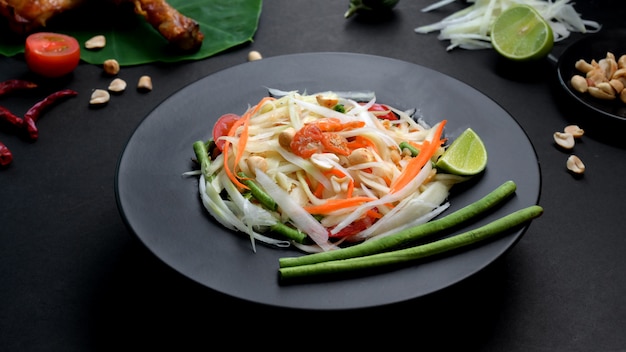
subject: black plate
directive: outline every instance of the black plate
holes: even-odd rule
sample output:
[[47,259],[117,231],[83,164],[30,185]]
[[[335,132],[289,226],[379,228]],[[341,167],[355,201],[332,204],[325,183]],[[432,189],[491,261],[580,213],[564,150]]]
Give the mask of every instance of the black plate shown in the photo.
[[581,93],[574,90],[570,82],[574,74],[584,75],[575,68],[576,61],[583,59],[589,62],[605,58],[608,52],[612,52],[617,58],[626,53],[626,29],[612,29],[583,37],[566,48],[557,60],[557,76],[560,86],[564,93],[563,106],[568,112],[568,118],[580,124],[582,128],[593,132],[596,137],[610,142],[610,139],[617,137],[621,140],[626,128],[626,104],[619,99],[611,100],[604,100],[595,98],[586,93]]
[[485,174],[470,187],[452,197],[449,212],[468,204],[485,195],[506,180],[513,180],[519,185],[516,195],[494,214],[480,221],[481,224],[507,213],[538,202],[540,187],[540,172],[535,152],[525,133],[509,114],[487,97],[464,83],[427,68],[394,59],[349,53],[310,53],[267,58],[226,69],[195,82],[167,99],[143,120],[130,139],[119,161],[116,180],[116,193],[119,209],[127,225],[155,255],[182,274],[212,289],[245,300],[276,306],[309,309],[344,309],[368,307],[403,301],[429,294],[458,282],[478,272],[504,253],[519,240],[526,228],[509,233],[493,241],[466,251],[425,261],[393,271],[335,281],[282,285],[278,281],[278,261],[279,257],[301,255],[296,249],[279,249],[258,245],[255,254],[246,235],[225,231],[207,214],[199,200],[196,177],[182,177],[183,173],[192,169],[193,141],[210,139],[212,123],[222,114],[229,112],[239,113],[268,94],[266,87],[312,93],[325,90],[348,91],[374,90],[378,100],[405,109],[415,108],[431,124],[447,118],[446,136],[453,138],[470,125],[483,139],[489,153],[489,163]]

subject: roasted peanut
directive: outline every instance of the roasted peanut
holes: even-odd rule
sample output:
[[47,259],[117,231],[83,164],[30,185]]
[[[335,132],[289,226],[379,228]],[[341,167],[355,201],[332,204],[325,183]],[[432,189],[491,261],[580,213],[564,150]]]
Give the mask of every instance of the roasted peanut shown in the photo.
[[582,75],[574,75],[571,79],[570,83],[571,83],[572,88],[581,93],[585,93],[588,89],[588,85],[587,80],[586,78],[581,76]]
[[119,92],[123,92],[126,88],[127,87],[127,83],[123,80],[119,78],[116,78],[109,84],[108,89],[109,91],[119,93]]
[[571,149],[574,147],[575,143],[574,137],[571,133],[563,132],[555,132],[553,135],[554,140],[556,144],[565,149]]
[[351,165],[355,165],[374,161],[375,159],[374,155],[372,153],[369,149],[365,148],[358,148],[354,150],[353,150],[348,157],[348,161]]
[[265,173],[267,170],[268,165],[267,164],[267,160],[263,157],[256,155],[254,155],[247,158],[246,163],[250,171],[250,172],[254,173],[256,169],[259,169]]
[[568,158],[566,163],[567,169],[576,174],[580,174],[584,173],[585,169],[585,165],[583,163],[580,159],[580,158],[575,155],[570,155]]
[[117,60],[113,59],[106,59],[103,64],[103,68],[106,74],[110,75],[114,75],[118,74],[120,70],[120,66]]
[[331,185],[333,189],[333,192],[338,193],[343,192],[347,192],[349,188],[350,184],[350,180],[351,180],[349,176],[340,177],[333,175],[330,180],[331,181]]
[[599,62],[600,67],[602,70],[606,79],[610,80],[615,72],[618,68],[617,62],[615,61],[614,57],[611,58],[608,54],[606,59],[601,59]]
[[573,75],[570,81],[571,88],[581,93],[588,93],[594,98],[606,100],[612,100],[617,98],[626,103],[626,93],[622,93],[626,88],[626,54],[621,56],[617,60],[615,54],[609,51],[606,56],[598,61],[594,60],[589,63],[583,59],[578,60],[575,64],[575,68],[585,75]]
[[590,95],[596,98],[606,100],[611,100],[616,98],[616,94],[611,85],[607,82],[599,82],[596,86],[588,87],[588,91]]
[[138,83],[137,88],[138,90],[147,91],[151,91],[153,87],[152,85],[152,81],[150,76],[145,75],[140,77]]
[[95,89],[92,93],[90,100],[90,104],[93,105],[99,105],[107,103],[110,99],[110,95],[108,91],[101,89]]
[[623,84],[622,80],[616,79],[611,79],[608,83],[610,84],[613,89],[614,89],[615,93],[619,94],[624,88],[624,84]]
[[626,68],[626,55],[621,55],[617,61],[618,65],[618,68]]
[[86,49],[98,49],[102,48],[106,46],[106,39],[104,35],[97,35],[87,40],[84,45]]
[[295,129],[291,127],[289,127],[279,133],[278,140],[279,144],[284,148],[288,150],[290,150],[291,141],[292,141],[296,133]]
[[575,138],[579,138],[583,136],[584,132],[583,128],[582,130],[578,125],[569,125],[564,128],[564,132],[569,133]]
[[257,51],[250,51],[248,54],[248,61],[254,61],[262,59],[262,55]]
[[316,95],[316,99],[319,105],[329,108],[331,108],[338,104],[338,98],[336,97],[324,96],[320,94],[321,95]]
[[575,64],[575,68],[579,71],[583,73],[586,73],[592,70],[593,68],[593,66],[589,63],[584,60],[585,59],[579,59]]

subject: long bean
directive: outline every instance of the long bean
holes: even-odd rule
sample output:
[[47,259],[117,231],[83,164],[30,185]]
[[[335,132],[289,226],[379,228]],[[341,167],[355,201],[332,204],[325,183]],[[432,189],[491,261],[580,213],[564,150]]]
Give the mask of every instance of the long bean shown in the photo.
[[269,210],[273,211],[277,210],[278,206],[274,200],[255,182],[251,179],[247,177],[244,173],[239,173],[239,175],[242,179],[242,182],[247,186],[248,186],[253,197]]
[[207,170],[210,165],[210,162],[208,154],[208,150],[206,144],[202,141],[197,141],[193,143],[193,149],[197,160],[200,165],[201,171],[204,175],[207,180],[212,176],[207,174]]
[[417,246],[366,256],[291,267],[280,268],[279,272],[281,280],[332,274],[335,274],[402,264],[468,246],[487,239],[528,222],[542,214],[544,209],[536,204],[509,214],[478,228],[460,234]]
[[295,241],[299,243],[304,243],[307,241],[308,237],[306,234],[299,230],[291,227],[277,220],[277,223],[271,226],[271,231],[282,236]]
[[401,246],[415,241],[461,224],[491,209],[505,200],[514,193],[517,187],[515,183],[509,180],[505,182],[484,197],[444,217],[401,231],[396,234],[380,238],[375,238],[355,245],[350,247],[345,247],[341,249],[305,255],[298,257],[285,257],[279,259],[279,266],[282,268],[323,262],[328,261],[369,255],[399,248]]

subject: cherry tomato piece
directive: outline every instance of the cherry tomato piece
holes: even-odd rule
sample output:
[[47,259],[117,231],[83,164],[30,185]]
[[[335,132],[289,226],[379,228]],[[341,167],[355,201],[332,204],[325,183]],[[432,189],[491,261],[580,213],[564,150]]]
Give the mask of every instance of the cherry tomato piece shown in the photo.
[[80,60],[80,46],[77,40],[70,36],[62,34],[47,32],[42,32],[29,35],[26,40],[25,47],[25,59],[30,70],[42,76],[52,78],[60,77],[68,74],[76,68]]
[[365,217],[358,219],[335,234],[329,231],[329,236],[332,238],[340,238],[347,237],[355,235],[364,230],[370,227],[376,220],[376,219],[370,216],[365,216]]
[[376,113],[376,117],[380,119],[394,120],[398,120],[398,118],[388,107],[383,104],[374,103],[368,110],[368,111],[375,112],[387,112],[386,114],[382,114]]
[[225,141],[218,139],[223,136],[227,136],[231,128],[240,117],[240,116],[232,113],[228,113],[223,115],[218,119],[213,128],[213,139],[216,143],[216,147],[222,152]]

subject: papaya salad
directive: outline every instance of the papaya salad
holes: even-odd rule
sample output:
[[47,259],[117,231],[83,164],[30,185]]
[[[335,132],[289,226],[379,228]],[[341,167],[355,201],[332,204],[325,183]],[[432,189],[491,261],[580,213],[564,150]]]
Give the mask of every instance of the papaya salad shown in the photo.
[[374,93],[366,101],[331,91],[312,94],[276,91],[283,94],[270,94],[240,115],[232,113],[221,116],[214,125],[211,140],[194,142],[193,149],[200,169],[185,173],[199,176],[199,191],[202,205],[223,227],[247,234],[252,242],[252,249],[256,251],[256,241],[281,247],[294,246],[307,253],[326,251],[394,233],[427,222],[449,208],[448,197],[451,187],[468,177],[443,173],[433,165],[446,149],[446,140],[442,132],[447,120],[442,120],[431,126],[408,111],[377,102]]

